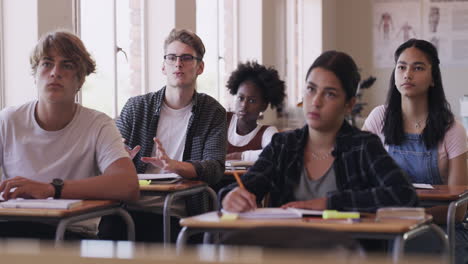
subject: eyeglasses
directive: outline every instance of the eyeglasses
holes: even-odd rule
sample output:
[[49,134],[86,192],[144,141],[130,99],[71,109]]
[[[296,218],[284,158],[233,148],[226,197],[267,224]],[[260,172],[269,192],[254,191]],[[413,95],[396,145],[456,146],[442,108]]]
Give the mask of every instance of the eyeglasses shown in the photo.
[[191,56],[193,55],[187,54],[183,54],[178,56],[173,54],[167,54],[169,55],[165,55],[164,58],[165,62],[170,65],[174,65],[176,62],[178,57],[182,63],[191,63],[195,61],[196,60],[201,61],[202,59],[202,58]]

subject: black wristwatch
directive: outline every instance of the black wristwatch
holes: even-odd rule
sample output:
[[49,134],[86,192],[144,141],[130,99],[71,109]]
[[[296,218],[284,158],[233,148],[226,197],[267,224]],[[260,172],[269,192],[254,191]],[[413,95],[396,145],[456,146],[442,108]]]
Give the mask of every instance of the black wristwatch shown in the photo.
[[58,178],[54,178],[51,183],[55,190],[54,199],[59,199],[61,196],[62,189],[64,184],[64,181],[62,179]]

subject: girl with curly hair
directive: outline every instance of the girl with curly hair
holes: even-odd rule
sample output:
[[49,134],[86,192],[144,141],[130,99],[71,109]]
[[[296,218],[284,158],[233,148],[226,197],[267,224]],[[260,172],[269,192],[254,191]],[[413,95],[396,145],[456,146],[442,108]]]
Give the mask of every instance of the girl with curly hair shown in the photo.
[[239,64],[237,69],[232,73],[228,81],[227,86],[230,93],[235,96],[235,108],[233,113],[229,112],[227,116],[228,128],[228,143],[227,160],[240,160],[255,161],[258,157],[264,147],[269,144],[273,135],[278,132],[277,127],[256,124],[261,112],[266,110],[269,105],[277,109],[281,107],[285,96],[285,88],[284,81],[280,80],[278,73],[274,68],[268,68],[253,61]]

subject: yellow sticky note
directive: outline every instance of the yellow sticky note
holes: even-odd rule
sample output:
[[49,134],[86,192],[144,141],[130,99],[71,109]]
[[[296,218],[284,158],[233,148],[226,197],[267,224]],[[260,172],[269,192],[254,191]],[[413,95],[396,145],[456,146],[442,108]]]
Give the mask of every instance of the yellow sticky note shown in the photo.
[[238,214],[234,213],[223,213],[220,219],[222,221],[232,221],[237,219],[238,218]]
[[360,218],[360,214],[357,212],[339,212],[335,210],[324,210],[323,213],[323,219],[349,219],[347,218],[353,219]]
[[139,185],[142,186],[151,184],[151,180],[139,180]]

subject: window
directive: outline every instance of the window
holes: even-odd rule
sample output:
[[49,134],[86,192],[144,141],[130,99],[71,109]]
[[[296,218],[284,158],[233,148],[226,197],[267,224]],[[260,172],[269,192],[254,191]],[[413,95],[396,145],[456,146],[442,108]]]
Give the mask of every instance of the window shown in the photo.
[[[231,106],[232,98],[226,88],[226,83],[232,71],[236,69],[239,62],[254,60],[276,68],[287,85],[287,106],[296,108],[296,104],[301,101],[304,71],[320,51],[322,42],[317,40],[317,36],[321,36],[321,18],[320,14],[321,6],[319,0],[279,0],[272,2],[253,2],[249,0],[193,0],[196,8],[179,8],[185,4],[162,0],[76,0],[79,4],[79,24],[78,32],[97,62],[97,73],[88,78],[81,92],[80,102],[84,105],[104,112],[113,117],[117,116],[129,97],[159,90],[165,83],[165,77],[161,72],[164,39],[173,27],[190,27],[194,24],[188,18],[194,17],[196,31],[203,41],[206,48],[204,73],[197,79],[197,91],[211,95],[229,110]],[[314,13],[313,18],[308,18],[304,13]]]
[[80,19],[79,33],[88,49],[96,60],[97,66],[96,74],[89,76],[82,89],[80,100],[83,105],[103,112],[112,117],[117,117],[127,100],[131,97],[145,93],[145,75],[144,22],[144,14],[145,0],[103,0],[99,1],[89,0],[81,0],[79,6],[79,15]]
[[204,56],[204,60],[205,66],[203,74],[198,77],[197,82],[197,90],[208,94],[215,98],[219,98],[219,68],[218,70],[219,55],[218,51],[219,47],[218,12],[218,0],[196,0],[196,28],[197,34],[202,40],[205,46],[206,52]]
[[17,105],[22,104],[31,100],[37,99],[37,90],[35,86],[29,62],[29,56],[38,38],[38,14],[37,1],[31,0],[20,1],[10,0],[1,0],[0,26],[1,36],[0,44],[1,48],[0,55],[0,71],[1,77],[0,82],[2,107]]
[[3,1],[0,1],[0,109],[4,109],[4,71],[3,73],[4,66],[4,62],[3,57],[4,59],[3,42]]

